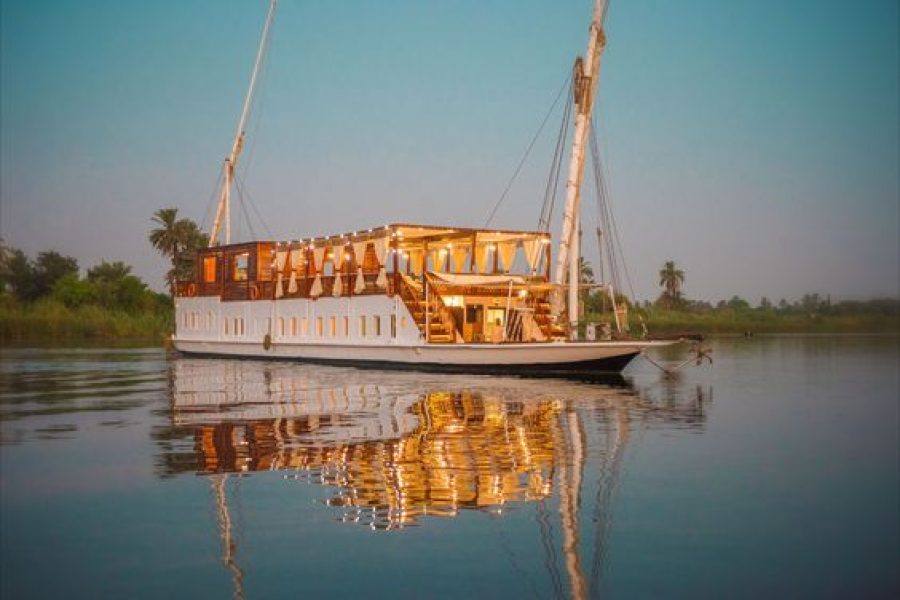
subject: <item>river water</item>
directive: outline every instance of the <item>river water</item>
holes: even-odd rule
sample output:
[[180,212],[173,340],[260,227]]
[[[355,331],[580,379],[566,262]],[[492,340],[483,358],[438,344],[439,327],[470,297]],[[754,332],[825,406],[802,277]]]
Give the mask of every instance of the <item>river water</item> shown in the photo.
[[[712,340],[714,365],[686,368],[671,378],[641,359],[620,377],[595,383],[372,371],[283,363],[184,358],[156,349],[3,349],[0,371],[0,588],[3,598],[315,597],[472,598],[703,597],[896,597],[900,592],[900,475],[898,406],[900,338],[893,336],[761,336]],[[654,357],[674,363],[681,355],[677,349]]]

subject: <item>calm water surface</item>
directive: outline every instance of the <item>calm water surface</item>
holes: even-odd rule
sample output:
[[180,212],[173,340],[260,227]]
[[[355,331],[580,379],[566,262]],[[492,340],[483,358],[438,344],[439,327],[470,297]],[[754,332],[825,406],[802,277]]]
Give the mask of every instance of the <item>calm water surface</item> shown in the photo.
[[460,598],[715,597],[896,597],[900,592],[900,460],[898,456],[899,337],[794,337],[714,340],[715,364],[666,378],[646,362],[635,363],[621,378],[597,384],[560,381],[383,372],[264,362],[184,359],[156,349],[3,350],[0,374],[0,589],[4,598],[130,597],[274,598],[287,596]]

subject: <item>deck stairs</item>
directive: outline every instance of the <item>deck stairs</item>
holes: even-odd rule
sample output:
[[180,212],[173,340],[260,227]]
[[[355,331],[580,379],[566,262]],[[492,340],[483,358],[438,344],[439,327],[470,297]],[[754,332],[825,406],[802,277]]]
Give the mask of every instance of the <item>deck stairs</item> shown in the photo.
[[410,277],[403,275],[400,287],[400,296],[406,305],[422,336],[431,343],[455,343],[460,337],[452,320],[443,305],[443,301],[438,298],[429,299],[432,304],[430,310],[422,286]]

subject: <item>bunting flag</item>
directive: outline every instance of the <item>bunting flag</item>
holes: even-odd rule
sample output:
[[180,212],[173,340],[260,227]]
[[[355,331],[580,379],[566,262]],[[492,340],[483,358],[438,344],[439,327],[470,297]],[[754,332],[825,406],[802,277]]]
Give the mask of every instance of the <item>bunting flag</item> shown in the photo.
[[363,274],[363,270],[360,265],[357,269],[357,273],[355,285],[354,289],[354,293],[359,294],[365,293],[366,285],[365,279]]
[[276,268],[277,274],[276,279],[275,298],[280,298],[284,295],[283,284],[283,273],[288,257],[288,252],[280,250],[276,252]]
[[336,273],[334,279],[332,294],[335,297],[340,297],[342,294],[342,281],[343,277],[340,274]]
[[517,248],[517,242],[504,242],[497,245],[500,260],[502,267],[505,271],[511,271]]
[[455,246],[452,250],[452,256],[453,268],[456,273],[462,273],[465,271],[466,261],[468,257],[468,249],[464,246]]

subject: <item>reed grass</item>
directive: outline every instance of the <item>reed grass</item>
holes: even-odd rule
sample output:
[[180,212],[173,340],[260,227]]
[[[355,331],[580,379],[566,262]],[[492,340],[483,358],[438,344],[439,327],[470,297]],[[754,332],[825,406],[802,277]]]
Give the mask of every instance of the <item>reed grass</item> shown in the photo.
[[51,299],[42,299],[33,303],[11,304],[0,305],[0,344],[31,342],[90,340],[118,341],[129,340],[144,340],[162,344],[173,328],[173,311],[139,312],[135,313],[89,305],[71,308]]

